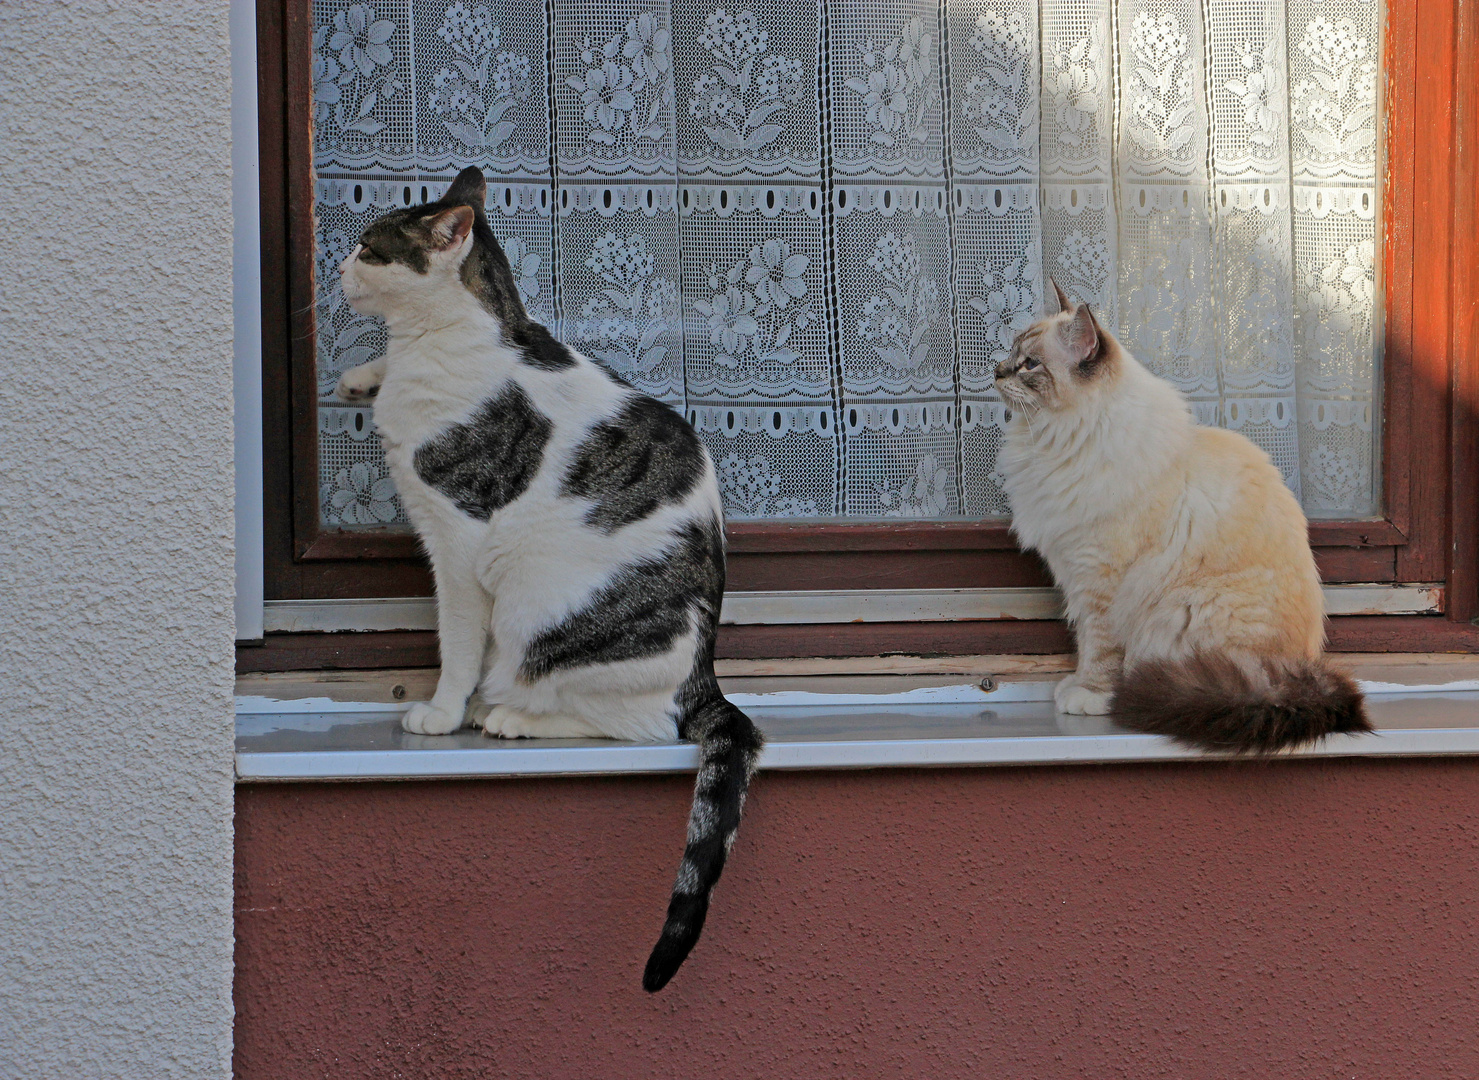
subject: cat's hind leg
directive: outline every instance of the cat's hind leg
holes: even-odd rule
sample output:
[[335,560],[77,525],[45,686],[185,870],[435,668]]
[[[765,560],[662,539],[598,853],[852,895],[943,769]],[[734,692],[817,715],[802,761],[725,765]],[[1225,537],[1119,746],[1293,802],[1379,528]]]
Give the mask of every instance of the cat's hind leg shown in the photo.
[[479,695],[474,694],[469,699],[464,715],[463,726],[478,729],[484,728],[492,707],[483,701]]
[[501,704],[492,706],[483,722],[484,734],[489,737],[516,738],[604,738],[609,737],[582,718],[568,714],[534,713],[509,705]]

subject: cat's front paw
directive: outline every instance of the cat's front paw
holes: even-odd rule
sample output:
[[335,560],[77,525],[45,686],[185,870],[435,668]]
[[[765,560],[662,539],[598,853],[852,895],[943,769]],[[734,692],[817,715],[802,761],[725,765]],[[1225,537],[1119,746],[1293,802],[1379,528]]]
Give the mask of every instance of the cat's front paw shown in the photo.
[[402,726],[405,731],[415,734],[426,735],[445,735],[458,730],[462,725],[462,716],[453,714],[424,703],[418,703],[405,713],[402,720]]
[[1070,679],[1066,679],[1055,688],[1054,699],[1057,712],[1076,715],[1105,715],[1110,712],[1113,695],[1109,692],[1093,690],[1078,684]]
[[372,363],[353,368],[343,373],[336,386],[336,395],[341,399],[348,401],[363,401],[372,398],[378,393],[383,377],[377,365]]

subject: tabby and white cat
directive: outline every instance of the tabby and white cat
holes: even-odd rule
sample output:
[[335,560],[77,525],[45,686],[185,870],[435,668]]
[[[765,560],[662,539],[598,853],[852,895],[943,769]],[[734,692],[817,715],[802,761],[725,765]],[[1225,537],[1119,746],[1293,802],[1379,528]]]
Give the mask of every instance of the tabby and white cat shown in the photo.
[[[439,735],[459,729],[467,713],[490,737],[605,737],[642,741],[686,739],[700,743],[701,759],[684,852],[663,930],[642,978],[648,992],[664,987],[696,943],[737,826],[763,739],[747,716],[723,697],[713,671],[713,647],[725,576],[722,510],[714,467],[698,436],[680,415],[559,342],[526,315],[509,264],[484,217],[485,181],[479,169],[469,167],[438,202],[392,211],[370,224],[341,268],[344,297],[359,312],[384,318],[389,337],[385,357],[344,373],[338,394],[349,401],[376,395],[375,418],[397,490],[430,557],[435,577],[442,670],[432,700],[409,709],[402,723],[408,732]],[[485,706],[468,705],[477,689]]]
[[1195,425],[1183,395],[1150,372],[1098,325],[1087,304],[1076,305],[1053,283],[1058,310],[1023,332],[996,373],[998,387],[1013,409],[999,460],[1018,538],[1043,555],[1062,591],[1079,642],[1079,668],[1054,691],[1063,713],[1113,714],[1128,727],[1170,735],[1197,747],[1244,752],[1268,752],[1309,742],[1329,733],[1370,731],[1360,692],[1349,677],[1325,665],[1323,597],[1302,511],[1266,454],[1236,432]]

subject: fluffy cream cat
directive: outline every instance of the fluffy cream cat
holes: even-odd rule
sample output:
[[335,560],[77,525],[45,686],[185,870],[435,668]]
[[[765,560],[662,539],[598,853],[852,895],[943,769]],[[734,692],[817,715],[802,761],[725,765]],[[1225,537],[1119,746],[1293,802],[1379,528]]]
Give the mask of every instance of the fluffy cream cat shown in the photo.
[[1098,325],[1087,304],[1075,304],[1053,283],[1059,310],[1025,330],[996,372],[997,386],[1014,409],[999,460],[1019,539],[1043,555],[1064,595],[1079,645],[1079,669],[1056,688],[1055,702],[1063,713],[1114,714],[1127,727],[1166,734],[1208,749],[1267,752],[1312,741],[1328,733],[1369,731],[1360,692],[1348,677],[1323,663],[1323,598],[1302,511],[1266,454],[1236,432],[1195,425],[1186,400],[1173,386],[1153,375]]

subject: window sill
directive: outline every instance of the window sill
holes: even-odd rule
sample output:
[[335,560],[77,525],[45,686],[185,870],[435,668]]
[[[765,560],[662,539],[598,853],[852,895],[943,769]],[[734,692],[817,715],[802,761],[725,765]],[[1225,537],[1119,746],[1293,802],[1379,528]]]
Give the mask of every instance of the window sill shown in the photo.
[[[939,622],[1062,619],[1062,600],[1057,588],[1023,587],[1019,588],[852,589],[726,592],[720,619],[722,625],[819,625],[870,622]],[[264,602],[264,628],[267,633],[427,631],[436,630],[436,601],[430,597],[394,597],[351,600],[277,600]],[[1323,585],[1327,615],[1429,615],[1443,612],[1445,591],[1441,583],[1404,584],[1370,583]]]
[[[1161,737],[1132,733],[1116,727],[1110,718],[1056,716],[1051,701],[1053,678],[1039,671],[1001,677],[990,692],[956,674],[850,674],[733,678],[726,680],[729,695],[752,715],[768,736],[761,769],[824,769],[1180,761],[1219,758],[1180,747]],[[237,772],[240,782],[464,778],[690,772],[697,767],[697,751],[691,743],[635,744],[593,740],[489,740],[473,730],[439,738],[402,732],[398,718],[410,701],[396,702],[345,681],[299,681],[284,701],[282,684],[243,683],[237,709]],[[1352,665],[1365,681],[1376,735],[1332,737],[1294,757],[1363,757],[1479,754],[1479,666],[1471,661],[1395,664],[1386,657]],[[304,694],[304,688],[330,694],[338,686],[340,700]]]

